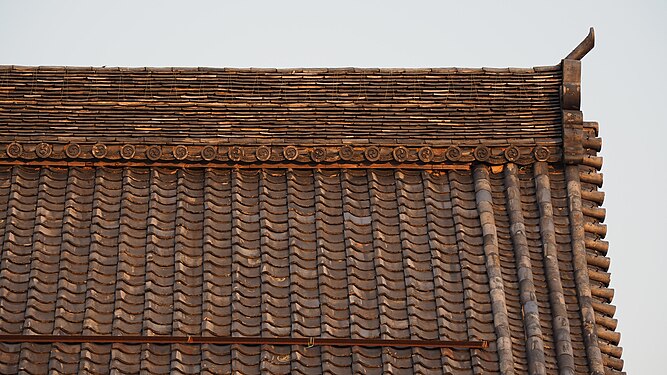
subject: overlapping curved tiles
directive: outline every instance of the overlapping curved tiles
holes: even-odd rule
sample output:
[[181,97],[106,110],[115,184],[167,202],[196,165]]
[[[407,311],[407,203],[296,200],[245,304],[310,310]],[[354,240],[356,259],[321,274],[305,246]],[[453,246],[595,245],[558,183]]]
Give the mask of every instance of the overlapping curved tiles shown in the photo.
[[[527,347],[507,187],[508,173],[516,179],[543,340],[547,374],[559,372],[554,337],[552,309],[546,277],[539,198],[534,167],[493,169],[480,165],[468,171],[423,171],[394,169],[274,169],[73,168],[13,166],[0,168],[0,234],[3,244],[0,262],[0,334],[150,335],[236,335],[241,336],[472,340],[489,340],[489,349],[412,349],[270,345],[108,344],[0,344],[0,373],[148,372],[153,373],[380,373],[465,374],[498,373],[500,367],[484,245],[487,240],[480,216],[480,186],[488,186],[511,338],[511,364],[516,373],[528,373]],[[558,260],[576,373],[589,373],[574,278],[566,181],[564,171],[541,163],[549,183]]]

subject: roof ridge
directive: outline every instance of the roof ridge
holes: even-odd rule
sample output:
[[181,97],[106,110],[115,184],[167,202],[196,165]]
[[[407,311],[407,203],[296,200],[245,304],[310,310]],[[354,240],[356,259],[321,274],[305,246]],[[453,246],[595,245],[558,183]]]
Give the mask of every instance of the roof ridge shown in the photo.
[[336,73],[340,72],[363,73],[418,73],[423,72],[446,73],[489,72],[513,72],[517,73],[526,72],[552,71],[560,68],[560,64],[552,65],[540,65],[529,67],[356,67],[352,66],[346,67],[283,67],[279,68],[265,67],[175,67],[127,66],[97,66],[41,65],[0,65],[0,71],[8,70],[63,71],[107,71],[112,72],[116,71],[157,72],[214,72],[218,71],[264,73],[296,73],[300,72],[317,73]]

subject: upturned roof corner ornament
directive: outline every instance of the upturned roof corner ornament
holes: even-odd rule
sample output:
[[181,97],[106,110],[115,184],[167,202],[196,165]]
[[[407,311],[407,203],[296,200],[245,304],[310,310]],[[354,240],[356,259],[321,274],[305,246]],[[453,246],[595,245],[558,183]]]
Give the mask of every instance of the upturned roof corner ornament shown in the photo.
[[561,89],[561,101],[563,128],[563,161],[567,164],[577,164],[581,163],[584,157],[583,136],[583,114],[581,111],[581,60],[595,45],[595,37],[594,28],[591,27],[589,33],[583,41],[571,52],[562,60],[563,77],[563,81]]
[[588,34],[581,43],[571,51],[564,59],[577,60],[581,60],[589,52],[594,48],[595,44],[595,32],[593,27],[591,27]]

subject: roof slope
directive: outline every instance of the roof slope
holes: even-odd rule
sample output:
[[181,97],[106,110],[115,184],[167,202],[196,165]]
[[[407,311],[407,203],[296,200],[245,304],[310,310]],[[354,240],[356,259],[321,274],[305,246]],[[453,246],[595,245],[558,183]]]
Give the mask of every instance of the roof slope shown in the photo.
[[531,69],[336,69],[262,70],[216,69],[0,68],[0,373],[86,372],[289,373],[445,373],[618,374],[623,368],[609,280],[603,202],[600,147],[596,123],[584,122],[579,108],[581,47],[557,66]]
[[[348,372],[362,366],[372,371],[494,373],[501,369],[493,311],[494,297],[505,305],[511,349],[511,367],[520,374],[529,372],[521,295],[522,266],[532,273],[545,368],[549,374],[558,369],[553,316],[542,240],[550,233],[559,254],[558,267],[568,321],[575,372],[589,373],[573,273],[565,177],[563,171],[540,166],[536,170],[511,167],[496,173],[481,165],[472,171],[433,172],[395,169],[321,170],[234,170],[224,169],[12,167],[1,170],[4,251],[0,267],[3,334],[104,335],[184,335],[337,337],[398,339],[487,340],[492,345],[487,350],[299,347],[275,346],[96,344],[15,344],[2,346],[2,372],[11,373],[23,368],[37,372],[47,368],[71,374],[84,369],[158,372],[165,368],[225,373],[234,369],[246,373],[288,373]],[[503,294],[494,296],[487,271],[489,255],[500,261]],[[553,213],[540,211],[540,194],[552,194]],[[545,178],[550,189],[535,184],[535,173]],[[527,258],[519,259],[518,245],[524,246]],[[551,215],[547,228],[539,225]],[[519,213],[511,200],[518,199]]]

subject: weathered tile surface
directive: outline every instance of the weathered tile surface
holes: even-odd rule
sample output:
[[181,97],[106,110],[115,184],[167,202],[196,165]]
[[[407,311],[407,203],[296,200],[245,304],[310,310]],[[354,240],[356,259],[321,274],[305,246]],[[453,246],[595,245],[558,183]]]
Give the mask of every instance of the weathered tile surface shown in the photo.
[[[121,343],[0,343],[0,373],[319,373],[520,374],[621,373],[623,365],[612,300],[604,221],[600,147],[596,123],[583,123],[583,160],[578,164],[562,165],[561,66],[527,69],[164,69],[0,67],[0,335],[101,335],[359,338],[433,340],[486,340],[487,349],[451,349],[282,345]],[[115,144],[114,156],[94,156],[93,143]],[[217,166],[202,164],[206,145],[216,145]],[[426,161],[417,153],[423,145],[435,145],[437,159]],[[137,144],[141,158],[121,156],[124,143]],[[329,164],[317,165],[316,144],[325,144]],[[341,164],[342,143],[355,145],[353,156]],[[29,155],[12,155],[11,142],[29,146]],[[368,144],[382,145],[379,160],[366,155]],[[159,144],[168,157],[151,159],[151,144]],[[489,161],[476,154],[476,145],[492,147]],[[456,144],[466,145],[461,160],[448,154]],[[253,152],[233,160],[232,144]],[[39,157],[39,142],[53,148],[54,155]],[[396,143],[410,146],[408,159],[401,160]],[[177,144],[197,153],[178,159]],[[294,160],[286,155],[290,144],[301,145]],[[262,162],[261,144],[276,144]],[[86,144],[82,155],[65,145]],[[513,143],[520,146],[518,160],[511,153]]]
[[250,143],[256,142],[273,143],[300,141],[339,143],[356,139],[374,143],[393,143],[407,141],[417,144],[438,139],[461,140],[534,139],[544,143],[555,142],[561,138],[560,87],[563,79],[560,66],[531,69],[295,69],[111,68],[68,68],[0,66],[0,136],[30,142],[37,133],[47,141],[95,138],[100,143],[127,140],[153,142],[158,139],[174,143],[198,143],[213,137],[217,142]]
[[[165,370],[267,372],[271,373],[364,371],[433,373],[445,370],[457,373],[498,371],[499,363],[481,223],[475,198],[475,179],[472,172],[433,172],[406,170],[226,170],[212,169],[7,167],[2,170],[3,202],[8,206],[0,278],[2,289],[2,328],[5,333],[54,334],[226,335],[280,337],[333,337],[438,339],[451,340],[483,339],[492,342],[489,350],[344,348],[282,346],[118,344],[2,345],[1,360],[6,369],[75,369],[161,372]],[[503,173],[490,175],[506,304],[510,318],[514,366],[517,372],[526,372],[525,340],[515,257],[506,214]],[[549,350],[545,352],[548,373],[557,373],[557,363],[551,337],[551,308],[546,294],[539,224],[532,170],[520,171],[526,234],[531,237],[531,261],[538,289],[538,310]],[[583,346],[575,299],[570,320],[574,349]],[[562,170],[550,170],[553,197],[565,195]],[[555,231],[567,234],[567,222],[557,222]],[[565,273],[569,250],[562,249]],[[573,289],[563,274],[565,291]]]

